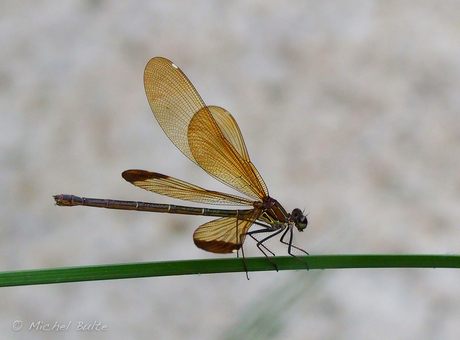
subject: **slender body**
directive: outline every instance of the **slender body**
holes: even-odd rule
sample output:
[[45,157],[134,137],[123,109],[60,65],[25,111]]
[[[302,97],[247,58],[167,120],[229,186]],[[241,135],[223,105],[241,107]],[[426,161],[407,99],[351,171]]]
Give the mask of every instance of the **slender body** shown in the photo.
[[62,206],[85,206],[112,209],[125,210],[129,210],[164,213],[190,215],[197,215],[217,217],[225,217],[240,216],[242,219],[245,214],[251,211],[250,209],[242,210],[233,210],[217,209],[183,206],[135,201],[91,198],[81,197],[73,195],[56,195],[54,197],[57,205]]
[[[255,239],[258,247],[273,264],[265,251],[275,255],[263,245],[266,240],[282,233],[280,241],[288,246],[288,253],[293,256],[291,251],[293,247],[307,254],[305,251],[292,245],[294,227],[301,232],[307,227],[308,220],[301,210],[297,208],[288,213],[276,200],[269,196],[268,190],[260,174],[250,160],[241,132],[233,116],[221,107],[206,105],[192,84],[181,70],[169,60],[159,57],[149,60],[144,73],[144,84],[148,101],[155,117],[165,133],[181,152],[210,175],[250,198],[208,190],[169,176],[143,170],[127,170],[121,175],[125,180],[141,188],[163,195],[188,201],[218,205],[245,206],[249,209],[234,210],[216,209],[105,199],[88,198],[71,195],[54,195],[57,206],[87,206],[103,208],[220,217],[198,227],[195,231],[193,237],[196,246],[204,250],[216,253],[231,253],[241,249],[247,235]],[[253,235],[269,233],[263,240],[257,240]],[[253,224],[260,225],[261,229],[248,231]],[[289,231],[289,241],[284,239]]]

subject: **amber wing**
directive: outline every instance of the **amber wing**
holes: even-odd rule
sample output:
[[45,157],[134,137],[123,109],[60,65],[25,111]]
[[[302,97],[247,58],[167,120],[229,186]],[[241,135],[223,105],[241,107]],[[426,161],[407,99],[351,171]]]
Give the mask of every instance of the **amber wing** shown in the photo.
[[202,225],[196,229],[193,235],[194,242],[197,247],[204,250],[216,253],[229,253],[237,251],[243,244],[248,230],[261,213],[259,209],[255,209],[247,212],[244,216],[234,217],[226,217],[211,221]]
[[258,200],[268,196],[268,190],[262,178],[250,160],[239,127],[231,115],[224,109],[214,106],[207,107],[191,83],[182,71],[169,60],[159,57],[151,59],[146,67],[144,75],[144,83],[148,100],[152,110],[160,125],[172,142],[190,159],[201,167],[212,176],[238,191]]

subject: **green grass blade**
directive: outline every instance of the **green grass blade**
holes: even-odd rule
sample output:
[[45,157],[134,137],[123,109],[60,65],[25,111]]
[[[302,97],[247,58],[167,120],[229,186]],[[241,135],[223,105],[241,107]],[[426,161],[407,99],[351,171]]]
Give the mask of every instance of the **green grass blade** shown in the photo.
[[[0,287],[73,282],[164,276],[240,272],[245,271],[241,257],[231,259],[214,259],[159,262],[120,264],[59,268],[0,272]],[[273,258],[279,270],[332,269],[357,268],[460,268],[460,255],[314,255],[300,257],[303,262],[293,257],[279,257]],[[274,271],[273,265],[263,257],[259,258],[246,258],[248,271]]]

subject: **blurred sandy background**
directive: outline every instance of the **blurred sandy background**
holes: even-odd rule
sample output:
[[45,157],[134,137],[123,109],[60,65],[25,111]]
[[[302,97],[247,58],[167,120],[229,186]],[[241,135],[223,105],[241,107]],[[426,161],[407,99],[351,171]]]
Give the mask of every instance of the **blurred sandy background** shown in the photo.
[[[460,1],[171,1],[127,2],[113,1],[8,1],[0,3],[0,271],[70,266],[215,257],[195,247],[191,238],[195,228],[209,219],[84,208],[61,208],[53,205],[52,194],[66,193],[94,197],[180,203],[136,188],[121,178],[121,172],[135,167],[167,174],[214,190],[227,190],[188,160],[167,139],[151,113],[142,87],[143,68],[151,57],[164,56],[175,62],[189,77],[207,104],[228,108],[239,123],[253,161],[264,178],[272,195],[289,210],[297,206],[309,213],[310,226],[295,242],[313,254],[352,253],[459,253],[460,230]],[[93,282],[0,289],[0,338],[5,339],[408,339],[458,339],[460,335],[460,273],[456,270],[346,270],[252,273],[248,282],[243,273]],[[58,333],[26,330],[32,322],[72,324],[70,331]],[[73,329],[79,321],[90,323],[97,321],[108,326],[107,332],[78,332]],[[17,333],[11,329],[14,320],[22,320],[25,328]],[[250,241],[245,248],[249,256],[260,256]],[[280,255],[287,254],[277,241],[269,244]]]

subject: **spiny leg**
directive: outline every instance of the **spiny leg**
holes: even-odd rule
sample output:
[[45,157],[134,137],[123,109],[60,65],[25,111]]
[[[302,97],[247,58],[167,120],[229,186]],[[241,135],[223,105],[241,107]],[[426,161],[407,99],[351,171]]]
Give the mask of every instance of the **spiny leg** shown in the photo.
[[[241,246],[242,258],[245,271],[247,280],[250,280],[248,273],[248,271],[246,259],[244,253],[244,251],[243,246]],[[238,250],[237,253],[237,255],[239,258],[238,254]]]
[[[281,237],[280,240],[280,242],[288,246],[288,254],[294,257],[300,261],[305,263],[307,270],[309,269],[308,266],[307,262],[297,256],[292,253],[292,248],[294,248],[303,252],[308,255],[309,255],[308,252],[307,252],[300,248],[292,244],[293,240],[293,231],[292,227],[288,227],[284,232]],[[290,231],[290,236],[289,243],[284,241],[284,237],[285,237],[288,231]]]
[[[275,256],[273,252],[268,249],[263,243],[268,240],[279,234],[284,230],[282,229],[278,229],[280,230],[274,229],[259,229],[261,230],[256,230],[248,233],[251,237],[257,241],[257,246],[267,259],[268,261],[272,263],[276,270],[277,271],[278,271],[278,267],[277,266],[271,258],[263,251],[262,247],[266,249],[274,256]],[[260,233],[264,233],[267,232],[272,232],[274,233],[270,235],[259,241],[252,236],[252,234]]]
[[[241,242],[241,238],[238,231],[238,220],[239,215],[237,213],[236,224],[236,233],[235,233],[237,240],[236,241],[237,244],[241,244],[241,247],[236,251],[237,257],[238,259],[239,257],[239,250],[241,249],[243,264],[244,267],[247,280],[249,280],[248,269],[246,259],[244,253],[243,242]],[[239,241],[238,239],[239,237],[240,239]]]
[[[246,234],[248,235],[255,240],[257,244],[256,244],[259,249],[265,254],[260,248],[261,246],[273,256],[276,256],[274,252],[273,252],[266,246],[262,243],[269,239],[275,236],[279,233],[278,229],[270,228],[262,224],[259,224],[265,227],[265,229],[261,229],[249,232]],[[253,234],[270,233],[276,231],[278,231],[277,232],[265,238],[260,241],[260,240],[253,236]]]
[[[247,233],[254,241],[256,241],[258,248],[260,243],[258,239],[253,236],[252,234],[268,232],[273,232],[273,230],[269,229],[262,229]],[[263,244],[260,244],[260,246],[261,246],[273,256],[276,256],[270,249]]]
[[295,255],[291,254],[291,248],[294,248],[306,254],[307,255],[309,255],[309,253],[304,250],[303,249],[298,247],[293,244],[292,245],[293,237],[293,232],[291,228],[291,230],[289,243],[284,241],[284,238],[287,233],[288,229],[289,228],[287,228],[280,239],[280,242],[288,246],[288,254],[292,256],[294,256]]

